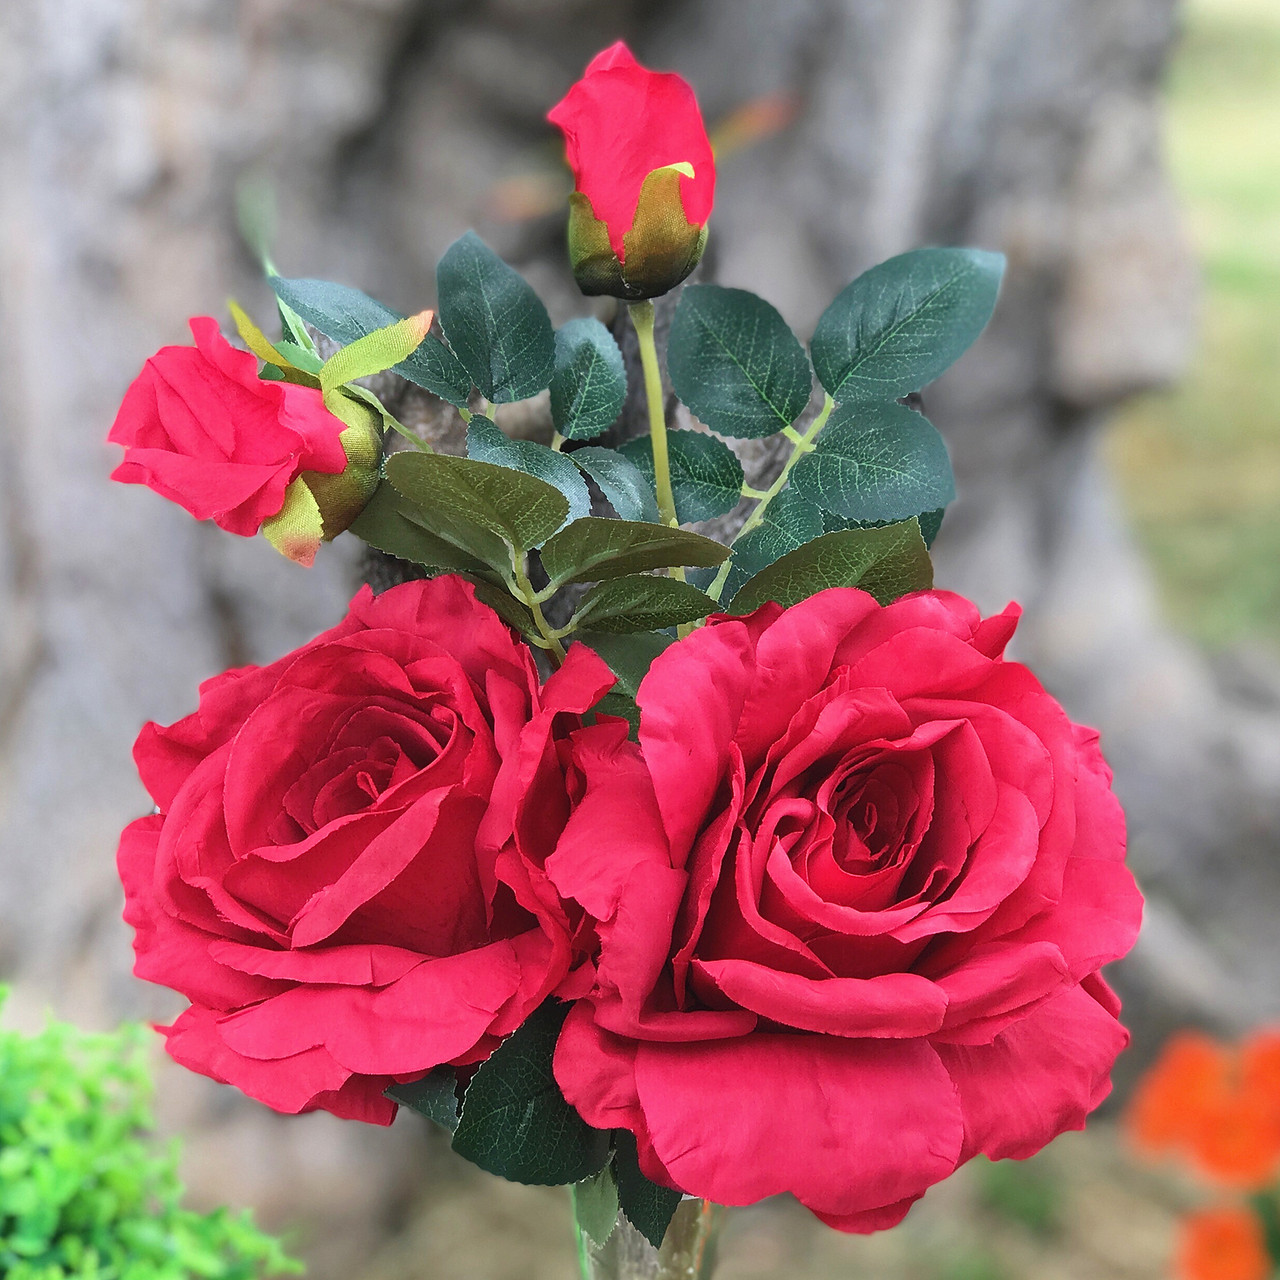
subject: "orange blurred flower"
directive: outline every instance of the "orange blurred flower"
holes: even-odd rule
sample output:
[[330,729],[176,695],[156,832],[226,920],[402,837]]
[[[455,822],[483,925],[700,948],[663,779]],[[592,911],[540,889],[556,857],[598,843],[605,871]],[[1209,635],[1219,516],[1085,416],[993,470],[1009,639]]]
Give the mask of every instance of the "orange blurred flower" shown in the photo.
[[1186,1146],[1194,1141],[1203,1120],[1227,1089],[1232,1069],[1231,1056],[1226,1048],[1202,1033],[1189,1031],[1180,1033],[1170,1039],[1160,1057],[1140,1083],[1130,1103],[1126,1119],[1131,1138],[1139,1148],[1150,1153],[1161,1153],[1171,1148]]
[[1219,1208],[1196,1213],[1183,1220],[1178,1256],[1178,1271],[1183,1280],[1266,1280],[1272,1273],[1272,1263],[1266,1248],[1262,1227],[1254,1215],[1240,1208]]

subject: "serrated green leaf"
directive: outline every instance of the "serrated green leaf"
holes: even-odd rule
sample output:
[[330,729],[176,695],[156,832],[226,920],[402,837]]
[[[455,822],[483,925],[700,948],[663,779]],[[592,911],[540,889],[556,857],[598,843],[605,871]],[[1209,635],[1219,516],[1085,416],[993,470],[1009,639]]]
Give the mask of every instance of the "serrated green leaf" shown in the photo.
[[482,1063],[468,1086],[453,1148],[461,1155],[487,1171],[517,1182],[538,1185],[560,1185],[579,1182],[603,1168],[609,1156],[609,1133],[589,1127],[563,1097],[553,1075],[552,1060],[557,1039],[570,1006],[549,999]]
[[[931,549],[939,531],[945,515],[945,507],[935,510],[922,513],[917,517],[926,546]],[[822,511],[823,530],[829,532],[838,529],[880,527],[893,522],[889,521],[871,522],[860,522],[846,519],[828,511]]]
[[983,331],[994,309],[1005,265],[1004,255],[973,249],[934,249],[907,252],[872,268],[844,289],[819,320],[811,345],[814,365],[823,386],[838,401],[892,401],[922,388],[953,364]]
[[492,402],[503,403],[531,397],[549,386],[554,368],[555,339],[548,313],[530,285],[470,231],[449,246],[436,269],[441,323],[453,351],[477,388]]
[[485,528],[521,551],[540,545],[563,524],[569,509],[568,501],[556,488],[526,473],[470,459],[408,451],[392,454],[386,462],[386,477],[416,510],[417,518],[430,527],[436,511],[448,520],[457,520]]
[[625,520],[659,523],[661,519],[654,496],[652,480],[648,480],[634,462],[616,450],[597,446],[584,446],[565,455],[594,480],[619,517]]
[[874,529],[854,529],[824,534],[783,557],[750,579],[734,596],[730,609],[734,614],[748,613],[769,600],[790,607],[825,589],[837,587],[860,587],[885,605],[905,593],[932,587],[932,564],[915,519]]
[[[491,567],[509,569],[509,558],[504,544],[486,530],[472,530],[479,537],[471,539],[459,534],[457,525],[450,526],[450,538],[423,526],[406,512],[415,511],[391,483],[383,482],[348,530],[376,549],[399,559],[440,570],[484,573]],[[481,556],[468,549],[467,541],[480,542],[487,555]],[[496,566],[491,565],[494,546],[503,560]]]
[[622,354],[609,330],[596,318],[578,318],[568,322],[555,333],[554,371],[550,388],[550,405],[554,426],[566,439],[579,440],[594,438],[608,429],[621,413],[626,398],[627,380]]
[[614,1165],[618,1196],[621,1209],[631,1223],[656,1250],[660,1248],[671,1221],[682,1199],[681,1193],[658,1185],[649,1180],[639,1168],[635,1136],[626,1130],[616,1130],[614,1134],[615,1150]]
[[[729,447],[715,437],[699,431],[676,429],[667,432],[672,487],[678,519],[683,523],[698,522],[726,514],[740,502],[743,473],[740,462]],[[652,488],[654,475],[651,438],[647,436],[626,442],[619,451],[638,467]]]
[[597,653],[606,663],[617,679],[615,690],[634,700],[642,681],[652,663],[674,641],[672,636],[658,632],[643,632],[623,634],[596,633],[588,630],[575,633],[574,640],[582,642]]
[[798,549],[825,531],[823,513],[817,506],[801,496],[793,487],[788,487],[769,503],[761,523],[738,538],[733,545],[733,565],[726,580],[722,598],[731,599],[746,581],[783,556]]
[[490,418],[475,415],[467,428],[467,450],[470,458],[523,472],[552,485],[562,493],[569,505],[568,520],[573,521],[589,516],[591,507],[590,495],[579,471],[566,456],[535,442],[509,439]]
[[542,563],[553,585],[616,578],[653,569],[687,565],[707,566],[721,564],[729,555],[728,547],[692,532],[655,524],[593,517],[575,520],[546,542],[541,553]]
[[609,633],[652,631],[689,622],[704,617],[718,608],[716,602],[698,588],[677,579],[641,574],[636,574],[599,583],[585,594],[572,620],[572,625]]
[[460,1111],[455,1070],[450,1067],[442,1067],[434,1070],[418,1081],[393,1085],[385,1090],[386,1097],[417,1112],[452,1133],[457,1129]]
[[[333,340],[346,344],[352,343],[402,319],[399,313],[354,288],[316,279],[290,279],[276,276],[269,281],[279,300],[308,323]],[[458,406],[465,405],[471,389],[471,379],[448,348],[433,335],[429,334],[408,359],[396,365],[392,371]]]
[[356,380],[383,372],[401,363],[417,349],[426,338],[433,316],[429,310],[372,332],[344,346],[324,363],[318,375],[324,392],[329,392]]
[[762,438],[789,426],[803,413],[812,393],[813,374],[804,348],[774,307],[749,291],[699,283],[685,288],[673,319],[668,346],[668,370],[675,393],[703,423],[720,434],[741,438]]
[[938,432],[923,416],[897,403],[879,404],[846,404],[837,409],[819,436],[815,448],[793,467],[792,484],[800,495],[835,514],[859,521],[899,521],[947,505],[955,496],[954,478],[946,446]]
[[616,1226],[619,1204],[618,1190],[611,1165],[607,1164],[601,1171],[571,1187],[572,1204],[576,1224],[600,1248],[607,1242]]

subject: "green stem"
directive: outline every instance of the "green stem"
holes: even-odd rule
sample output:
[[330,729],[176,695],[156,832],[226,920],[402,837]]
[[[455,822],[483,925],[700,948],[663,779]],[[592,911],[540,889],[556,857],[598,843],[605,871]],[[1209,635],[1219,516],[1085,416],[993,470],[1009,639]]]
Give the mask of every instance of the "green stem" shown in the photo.
[[578,1258],[582,1280],[710,1280],[715,1269],[718,1238],[724,1210],[707,1201],[689,1199],[682,1202],[676,1211],[660,1249],[654,1249],[621,1213],[609,1241],[603,1247],[594,1243],[575,1217],[574,1223]]
[[528,607],[544,642],[543,646],[555,656],[558,664],[564,661],[566,653],[557,633],[549,626],[542,609],[538,593],[533,589],[525,567],[523,554],[508,543],[516,589],[512,594]]
[[[769,505],[783,490],[797,461],[814,448],[813,440],[825,425],[836,404],[831,396],[827,394],[821,409],[804,433],[799,433],[789,426],[783,433],[795,443],[793,449],[781,471],[771,486],[763,492],[758,505],[744,524],[735,539],[735,543],[762,523]],[[726,560],[708,590],[708,594],[715,600],[719,600],[729,573],[732,561]]]
[[643,372],[650,427],[655,479],[655,494],[660,515],[667,526],[679,526],[671,483],[668,442],[661,374],[654,335],[655,308],[650,300],[628,304],[637,335]]

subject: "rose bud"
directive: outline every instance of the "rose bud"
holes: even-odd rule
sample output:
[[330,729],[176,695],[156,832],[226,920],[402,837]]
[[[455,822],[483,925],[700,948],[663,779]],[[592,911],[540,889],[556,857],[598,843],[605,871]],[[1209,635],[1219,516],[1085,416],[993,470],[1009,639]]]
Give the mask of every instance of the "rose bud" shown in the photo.
[[[370,446],[353,435],[343,446],[348,426],[325,407],[319,389],[259,378],[257,358],[234,348],[223,338],[214,319],[200,316],[189,321],[196,347],[169,346],[152,356],[127,392],[107,439],[126,448],[125,458],[111,475],[115,480],[146,485],[202,520],[211,520],[228,532],[252,537],[285,507],[288,486],[305,472],[312,492],[347,469],[349,458],[367,471]],[[349,493],[341,499],[326,496],[335,526],[352,504]]]
[[564,133],[567,159],[575,177],[576,190],[570,197],[569,250],[575,277],[585,295],[605,294],[628,300],[648,299],[668,292],[688,276],[702,257],[714,195],[715,168],[712,150],[692,88],[677,74],[652,72],[638,64],[625,44],[620,41],[591,60],[584,75],[547,116]]

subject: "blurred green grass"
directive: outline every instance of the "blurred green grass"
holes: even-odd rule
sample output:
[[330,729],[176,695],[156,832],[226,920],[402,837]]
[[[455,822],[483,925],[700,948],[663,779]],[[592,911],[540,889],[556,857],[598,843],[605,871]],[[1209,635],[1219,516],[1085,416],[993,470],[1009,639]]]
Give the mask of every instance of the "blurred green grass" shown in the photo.
[[1131,517],[1154,563],[1168,613],[1177,625],[1210,647],[1258,640],[1280,647],[1280,0],[1189,0],[1184,10],[1185,35],[1170,75],[1168,145],[1173,177],[1183,196],[1189,227],[1203,265],[1206,291],[1201,346],[1191,375],[1175,391],[1143,398],[1121,413],[1109,446]]

